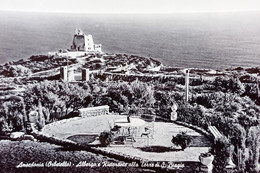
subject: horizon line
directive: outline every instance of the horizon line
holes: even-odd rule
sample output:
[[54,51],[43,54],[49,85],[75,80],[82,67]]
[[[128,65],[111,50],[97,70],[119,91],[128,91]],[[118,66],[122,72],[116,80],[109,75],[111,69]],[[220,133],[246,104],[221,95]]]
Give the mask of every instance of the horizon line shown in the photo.
[[49,11],[23,10],[2,9],[1,10],[0,8],[0,12],[17,12],[34,13],[47,13],[64,14],[190,14],[199,13],[197,14],[206,13],[235,13],[252,12],[260,12],[260,10],[229,10],[217,11],[219,10],[213,11],[183,11],[165,12],[161,12],[157,11],[153,12],[129,12],[117,11],[113,12],[113,11],[108,12],[90,11],[92,12],[76,11]]

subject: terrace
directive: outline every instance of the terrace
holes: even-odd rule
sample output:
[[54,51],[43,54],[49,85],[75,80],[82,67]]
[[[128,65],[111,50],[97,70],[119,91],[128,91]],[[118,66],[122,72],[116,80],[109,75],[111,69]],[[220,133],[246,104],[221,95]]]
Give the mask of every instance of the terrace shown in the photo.
[[[107,147],[97,147],[101,150],[107,151],[112,153],[126,155],[130,155],[134,157],[138,157],[144,160],[151,161],[192,162],[199,162],[199,155],[208,151],[211,145],[211,141],[205,136],[189,128],[169,122],[146,122],[137,117],[132,119],[134,123],[127,125],[127,121],[123,123],[127,126],[122,127],[123,119],[127,120],[126,115],[113,115],[106,115],[87,117],[80,117],[64,120],[47,125],[42,130],[43,133],[63,139],[69,139],[85,145],[92,145],[99,144],[98,135],[104,131],[110,131],[114,125],[121,125],[121,130],[118,135],[123,135],[128,133],[128,129],[131,125],[133,131],[133,135],[134,140],[127,140],[120,144],[113,143]],[[172,136],[177,134],[181,131],[184,131],[191,135],[193,140],[190,146],[184,150],[182,150],[178,147],[173,145],[171,142]],[[144,133],[147,126],[153,127],[148,135],[141,135]]]

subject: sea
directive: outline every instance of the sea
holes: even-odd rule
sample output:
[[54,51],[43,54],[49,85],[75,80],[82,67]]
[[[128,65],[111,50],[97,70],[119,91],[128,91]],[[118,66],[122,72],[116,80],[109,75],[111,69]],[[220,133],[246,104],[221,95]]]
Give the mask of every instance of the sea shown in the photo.
[[260,67],[260,12],[199,13],[153,14],[86,14],[50,13],[0,11],[0,64],[20,59],[27,58],[33,55],[46,54],[61,49],[68,49],[71,45],[75,29],[79,28],[86,34],[92,34],[95,44],[102,44],[102,51],[109,53],[123,53],[151,57],[157,59],[167,66],[189,68],[202,68],[221,69],[233,67]]

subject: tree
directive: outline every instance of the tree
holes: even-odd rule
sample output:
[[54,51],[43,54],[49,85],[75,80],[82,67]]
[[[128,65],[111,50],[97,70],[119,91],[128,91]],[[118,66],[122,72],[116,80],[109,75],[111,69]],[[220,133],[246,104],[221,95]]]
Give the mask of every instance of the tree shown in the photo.
[[237,123],[234,123],[229,125],[230,131],[227,133],[229,133],[229,137],[234,147],[234,151],[233,155],[235,156],[237,165],[238,165],[239,169],[239,170],[243,170],[246,168],[245,164],[245,153],[246,145],[245,147],[246,137],[246,133],[245,129],[241,125]]
[[4,116],[7,122],[8,126],[13,128],[13,130],[18,131],[23,130],[24,128],[25,116],[24,103],[23,98],[16,96],[11,96],[3,103],[3,107],[5,116]]
[[257,127],[252,127],[249,129],[248,138],[249,157],[248,162],[248,166],[251,170],[249,171],[254,172],[252,171],[259,172],[260,170],[260,126],[255,126]]
[[152,86],[150,86],[146,83],[141,82],[137,80],[130,84],[133,92],[133,103],[139,107],[147,106],[151,106],[155,103],[154,94],[154,90]]
[[245,87],[245,91],[243,95],[244,97],[245,95],[249,97],[258,105],[260,105],[260,98],[259,85],[258,83],[255,83],[251,84],[247,84]]
[[245,89],[244,85],[241,82],[238,77],[235,76],[230,78],[220,77],[216,77],[214,83],[215,88],[219,91],[225,92],[229,92],[236,93],[240,95],[243,93],[244,93]]
[[250,127],[255,126],[257,126],[259,124],[259,120],[255,117],[251,117],[247,114],[248,115],[242,114],[237,117],[239,124],[243,126],[247,133],[249,131]]
[[64,83],[63,83],[59,86],[61,86],[59,93],[60,99],[64,101],[66,106],[66,116],[69,112],[69,110],[72,112],[80,108],[84,105],[85,99],[89,94],[83,89],[76,84]]
[[4,135],[8,133],[7,132],[11,131],[10,130],[7,122],[5,118],[6,117],[1,116],[0,119],[0,135]]
[[210,152],[215,156],[215,158],[213,162],[214,168],[213,167],[214,172],[224,172],[224,168],[225,168],[227,164],[227,160],[229,157],[231,152],[231,148],[230,141],[225,137],[221,137],[223,138],[218,138],[214,143],[212,147]]
[[42,105],[42,110],[44,117],[50,120],[56,119],[62,116],[66,115],[78,109],[91,103],[92,96],[77,84],[68,83],[57,81],[43,81],[43,82],[36,84],[29,85],[24,93],[24,96],[26,103],[27,112],[29,113],[32,109],[32,105],[38,106],[39,99]]

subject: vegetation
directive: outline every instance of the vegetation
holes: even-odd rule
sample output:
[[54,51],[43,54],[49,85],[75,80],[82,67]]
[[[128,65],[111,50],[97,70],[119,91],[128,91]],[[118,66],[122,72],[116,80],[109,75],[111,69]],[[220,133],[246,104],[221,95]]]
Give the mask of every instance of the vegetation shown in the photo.
[[[7,173],[11,172],[22,173],[43,173],[41,172],[55,173],[59,172],[82,173],[88,172],[89,173],[98,173],[102,172],[113,173],[127,172],[131,173],[140,172],[153,172],[146,169],[139,168],[123,167],[117,167],[89,166],[85,166],[77,167],[75,166],[81,162],[94,163],[98,164],[99,163],[103,164],[105,163],[124,163],[104,156],[91,153],[86,151],[68,150],[59,146],[46,143],[41,143],[29,141],[16,141],[0,140],[0,164],[1,172]],[[22,161],[24,164],[29,163],[38,163],[47,164],[48,162],[57,163],[61,163],[65,162],[73,164],[72,166],[62,167],[33,167],[16,168]]]
[[232,152],[231,149],[230,141],[225,137],[224,137],[217,139],[214,143],[214,144],[211,149],[211,153],[215,156],[213,163],[214,167],[214,172],[223,172],[223,171],[227,164],[227,160]]
[[56,57],[44,55],[35,55],[37,56],[32,56],[28,59],[27,60],[23,59],[13,62],[9,62],[5,64],[0,66],[0,75],[3,75],[7,77],[11,77],[22,76],[26,74],[28,75],[32,73],[49,70],[55,68],[66,65],[74,64],[77,62],[76,59],[69,59],[60,57]]
[[88,68],[91,70],[101,70],[101,69],[109,71],[109,68],[126,67],[135,71],[145,71],[143,70],[149,67],[151,68],[161,65],[160,62],[151,58],[147,58],[138,56],[131,55],[131,56],[124,54],[117,54],[113,55],[104,55],[106,56],[98,55],[90,55],[81,62],[80,62],[75,58],[58,57],[54,56],[40,55],[32,56],[28,59],[22,59],[18,61],[9,62],[3,65],[0,65],[0,75],[7,77],[29,76],[34,73],[38,72],[42,72],[48,70],[53,70],[61,66],[77,64],[84,68]]
[[260,147],[260,126],[254,126],[256,127],[251,127],[249,130],[247,143],[249,150],[249,159],[247,161],[247,170],[250,170],[252,172],[259,172],[260,166],[259,167],[260,157],[260,151],[259,153]]
[[74,135],[67,138],[68,139],[77,143],[78,144],[85,145],[89,145],[89,143],[91,143],[95,141],[96,137],[98,137],[98,135]]
[[185,150],[190,145],[192,141],[192,137],[191,136],[186,133],[188,132],[181,132],[175,136],[173,136],[171,142],[172,140],[172,143],[178,146],[181,146],[182,150]]
[[112,132],[106,131],[102,132],[101,131],[99,138],[100,142],[102,146],[106,146],[110,145],[110,144],[113,140],[113,136]]
[[105,56],[104,59],[106,68],[107,67],[124,66],[131,66],[139,71],[143,71],[145,69],[149,66],[151,67],[155,67],[160,65],[162,64],[158,61],[151,58],[150,59],[143,57],[139,56],[131,55],[130,56],[126,54],[116,54],[114,55]]
[[[132,56],[122,54],[99,56],[99,61],[94,60],[98,58],[94,56],[87,57],[81,67],[89,67],[97,63],[102,63],[103,65],[95,69],[102,69],[107,72],[109,67],[129,67],[130,75],[109,73],[96,73],[90,81],[82,83],[69,83],[51,79],[47,80],[28,78],[27,76],[34,75],[40,72],[58,67],[67,63],[66,58],[51,57],[45,56],[33,56],[28,60],[22,60],[15,62],[6,63],[5,65],[0,66],[0,75],[13,78],[0,78],[1,82],[0,115],[0,134],[7,134],[12,131],[23,131],[27,120],[37,122],[39,129],[46,124],[57,120],[75,115],[78,109],[84,107],[97,106],[106,104],[110,106],[110,112],[125,113],[140,115],[144,113],[150,113],[155,114],[165,120],[170,120],[171,108],[173,104],[177,105],[178,120],[198,126],[207,130],[208,125],[216,126],[227,139],[229,144],[234,146],[231,152],[231,156],[235,164],[242,170],[259,171],[259,147],[260,103],[260,84],[259,80],[260,68],[245,68],[228,69],[211,74],[208,70],[191,70],[190,75],[190,97],[187,103],[183,101],[185,80],[181,69],[175,68],[168,68],[156,73],[162,75],[152,75],[156,72],[145,72],[145,68],[158,66],[160,63],[154,60],[137,56]],[[79,64],[78,60],[69,59],[68,65]],[[20,89],[17,93],[16,89]],[[217,146],[217,150],[221,150]]]

